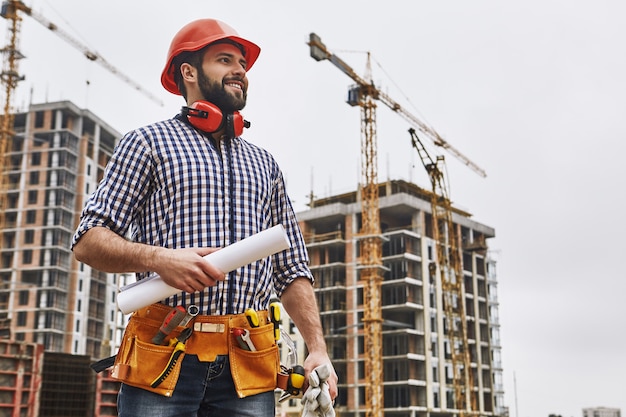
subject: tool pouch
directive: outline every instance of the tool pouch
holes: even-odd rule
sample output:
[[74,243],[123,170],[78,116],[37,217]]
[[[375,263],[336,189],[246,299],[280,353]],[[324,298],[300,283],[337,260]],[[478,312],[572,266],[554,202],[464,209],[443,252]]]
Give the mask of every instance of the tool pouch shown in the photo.
[[156,320],[133,316],[127,326],[111,373],[112,377],[126,384],[153,392],[165,396],[171,396],[178,380],[183,354],[179,358],[169,375],[155,389],[150,385],[161,374],[167,365],[175,347],[155,345],[151,341],[152,337],[157,333],[161,323]]
[[257,351],[250,351],[242,349],[236,341],[234,337],[231,337],[229,343],[229,357],[231,372],[237,393],[240,398],[274,390],[277,386],[277,375],[280,368],[279,350],[274,338],[274,329],[273,324],[269,324],[254,328],[249,329],[250,333],[250,337],[256,347]]

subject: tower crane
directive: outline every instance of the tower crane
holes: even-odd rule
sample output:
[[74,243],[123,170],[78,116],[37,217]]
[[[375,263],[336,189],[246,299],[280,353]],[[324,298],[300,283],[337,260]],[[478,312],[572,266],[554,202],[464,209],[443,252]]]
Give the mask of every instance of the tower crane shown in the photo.
[[[21,0],[5,0],[2,4],[0,15],[8,21],[8,44],[0,50],[3,55],[3,66],[0,80],[4,88],[5,99],[4,106],[4,114],[1,121],[0,132],[0,231],[4,230],[4,215],[7,203],[6,198],[7,182],[6,173],[8,164],[6,160],[6,156],[13,133],[14,110],[12,105],[14,92],[19,82],[25,78],[18,73],[18,62],[24,57],[19,50],[19,40],[22,14],[28,15],[83,53],[86,58],[97,63],[157,104],[163,107],[163,102],[149,91],[133,80],[107,61],[101,55],[93,51],[43,16],[24,4]],[[3,244],[2,239],[0,239],[0,248]]]
[[[84,54],[87,59],[97,63],[123,81],[160,106],[163,106],[163,102],[148,90],[126,75],[120,70],[111,64],[96,52],[90,49],[85,45],[42,15],[27,6],[20,0],[4,0],[2,7],[2,11],[0,15],[12,21],[20,18],[17,13],[19,11],[29,16],[70,44]],[[16,28],[15,36],[19,35]]]
[[430,178],[432,189],[431,202],[433,238],[436,245],[436,262],[431,270],[431,274],[439,274],[443,297],[443,304],[447,325],[447,335],[450,346],[455,405],[461,417],[476,410],[475,398],[472,392],[474,387],[465,310],[465,300],[463,282],[463,272],[458,243],[458,235],[452,217],[452,208],[445,174],[445,158],[440,155],[434,161],[430,156],[413,128],[409,128],[413,146],[417,151]]
[[361,106],[361,165],[363,177],[361,187],[362,221],[359,244],[360,248],[361,278],[363,282],[364,310],[363,316],[364,332],[365,374],[367,379],[365,387],[366,405],[366,417],[383,417],[383,393],[382,344],[381,276],[382,262],[382,237],[380,228],[377,171],[377,158],[375,102],[377,91],[370,79],[371,71],[368,59],[367,79],[360,78],[347,64],[328,52],[318,36],[311,32],[309,45],[311,56],[318,61],[328,59],[357,82],[358,86],[350,91],[351,104]]
[[411,126],[417,128],[427,136],[435,145],[443,148],[449,153],[456,157],[459,161],[471,169],[481,177],[486,177],[486,172],[479,166],[441,137],[434,129],[412,114],[404,108],[387,94],[375,87],[371,80],[367,80],[358,75],[350,66],[334,54],[329,51],[318,35],[311,33],[308,44],[311,50],[311,57],[318,61],[329,60],[344,73],[354,80],[356,84],[349,92],[348,104],[353,105],[359,105],[358,98],[360,97],[369,96],[382,102],[393,111],[397,113],[410,123]]
[[379,216],[379,204],[377,171],[376,100],[380,101],[392,110],[400,115],[425,134],[438,146],[442,147],[482,177],[486,176],[486,172],[447,142],[433,129],[406,110],[389,96],[378,89],[372,81],[369,53],[365,77],[361,77],[346,63],[328,49],[317,34],[311,32],[308,43],[311,57],[317,61],[329,60],[356,83],[349,91],[348,104],[361,107],[361,158],[362,182],[361,186],[362,222],[360,233],[360,263],[361,277],[364,287],[364,344],[366,384],[365,388],[366,400],[366,417],[382,417],[384,407],[383,394],[382,347],[382,314],[381,301],[382,239]]

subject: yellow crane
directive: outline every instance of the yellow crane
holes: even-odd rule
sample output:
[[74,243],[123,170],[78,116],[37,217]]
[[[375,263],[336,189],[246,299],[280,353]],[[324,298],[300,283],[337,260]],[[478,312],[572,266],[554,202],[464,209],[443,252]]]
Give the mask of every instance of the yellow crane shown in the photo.
[[7,180],[8,162],[6,158],[9,147],[10,139],[13,135],[13,128],[14,112],[12,108],[12,100],[13,92],[22,78],[17,71],[19,59],[23,58],[23,55],[19,52],[18,45],[21,20],[14,9],[10,8],[5,9],[3,4],[2,13],[9,21],[8,43],[1,51],[3,55],[3,67],[0,75],[0,79],[4,87],[5,98],[4,111],[0,128],[0,250],[4,245],[4,238],[3,234],[5,223],[5,212],[7,208]]
[[376,100],[383,102],[389,108],[400,115],[424,133],[438,146],[442,147],[481,176],[486,177],[486,172],[443,139],[436,131],[406,110],[389,96],[378,89],[372,81],[369,53],[365,77],[361,77],[346,63],[328,49],[317,34],[311,32],[308,43],[311,57],[317,61],[329,60],[356,83],[349,91],[348,104],[361,107],[361,158],[362,182],[361,186],[362,222],[359,239],[361,280],[364,286],[364,344],[366,384],[365,388],[366,402],[366,417],[382,417],[384,408],[382,352],[382,311],[381,304],[382,238],[379,217],[379,204],[377,172],[376,107]]
[[120,79],[157,104],[163,107],[163,102],[155,95],[125,74],[106,60],[98,53],[92,50],[88,47],[42,15],[26,5],[20,0],[4,0],[2,8],[1,16],[11,21],[11,38],[16,37],[16,42],[19,35],[19,26],[15,25],[15,22],[21,20],[18,11],[31,17],[52,32],[80,51],[89,60],[97,63]]
[[476,410],[475,398],[472,392],[474,387],[467,327],[462,263],[458,243],[458,235],[452,217],[452,208],[445,173],[445,159],[441,154],[434,161],[426,150],[414,129],[410,127],[409,132],[411,136],[413,146],[417,151],[429,176],[432,188],[431,201],[433,239],[436,245],[436,260],[430,273],[439,274],[443,297],[443,306],[446,319],[446,332],[450,346],[455,405],[461,417]]
[[[163,102],[149,91],[133,80],[103,58],[100,54],[91,50],[76,39],[40,14],[36,12],[19,0],[7,0],[2,3],[0,15],[8,21],[7,45],[0,50],[3,55],[3,66],[0,80],[4,88],[4,112],[0,129],[0,232],[4,230],[5,222],[4,214],[6,209],[7,199],[7,172],[9,164],[6,158],[13,132],[14,109],[12,105],[15,91],[19,82],[25,78],[18,73],[19,61],[24,57],[19,50],[19,40],[22,14],[29,16],[82,52],[87,59],[97,63],[157,104],[162,106]],[[5,243],[0,238],[0,249]]]
[[[362,182],[361,187],[362,221],[360,233],[360,277],[363,282],[364,312],[363,320],[364,330],[365,372],[366,378],[365,393],[367,406],[366,417],[382,417],[384,408],[382,356],[382,319],[381,300],[382,238],[379,218],[378,197],[376,128],[376,106],[375,99],[376,89],[370,79],[361,78],[346,64],[328,51],[318,36],[312,33],[310,37],[311,56],[318,61],[328,58],[343,71],[357,82],[357,87],[350,91],[351,104],[361,106],[361,154]],[[371,74],[368,61],[368,78]]]

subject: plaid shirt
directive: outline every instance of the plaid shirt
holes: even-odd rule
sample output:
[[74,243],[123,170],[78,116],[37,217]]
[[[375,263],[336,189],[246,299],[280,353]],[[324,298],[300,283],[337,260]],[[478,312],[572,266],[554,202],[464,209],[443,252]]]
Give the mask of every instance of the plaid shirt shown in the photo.
[[[288,284],[298,277],[306,277],[314,281],[308,266],[308,256],[291,203],[286,193],[282,172],[273,157],[266,151],[240,138],[224,142],[219,148],[209,139],[182,121],[175,118],[132,131],[125,135],[117,146],[97,189],[87,202],[81,216],[81,220],[72,242],[72,248],[83,234],[92,227],[102,226],[140,243],[171,248],[198,247],[222,247],[281,223],[285,228],[292,247],[285,251],[231,272],[225,281],[194,294],[181,293],[163,301],[170,305],[197,304],[202,314],[239,314],[249,307],[259,310],[266,309],[273,292],[280,296]],[[138,274],[138,279],[144,278],[148,273]]]

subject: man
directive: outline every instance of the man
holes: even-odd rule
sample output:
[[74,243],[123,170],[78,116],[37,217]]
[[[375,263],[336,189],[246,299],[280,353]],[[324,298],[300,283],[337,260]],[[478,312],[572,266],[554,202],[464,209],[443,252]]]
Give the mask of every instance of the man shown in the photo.
[[[308,257],[279,167],[271,155],[240,137],[246,123],[239,112],[246,104],[248,81],[246,74],[258,57],[261,48],[237,34],[234,29],[217,20],[201,19],[186,25],[173,37],[161,83],[170,92],[183,96],[187,104],[179,116],[129,132],[119,141],[99,187],[86,204],[73,241],[73,250],[77,259],[99,270],[112,273],[135,272],[140,280],[153,272],[181,292],[151,307],[137,311],[131,318],[116,363],[118,377],[124,381],[118,397],[119,416],[274,416],[274,394],[277,351],[261,331],[267,322],[250,330],[255,352],[242,352],[233,342],[233,322],[244,327],[243,314],[249,307],[263,314],[275,293],[303,336],[309,353],[304,363],[306,375],[325,363],[330,367],[329,389],[332,400],[337,394],[337,378],[327,353],[312,287],[313,278],[308,267]],[[160,391],[160,379],[147,376],[148,385],[133,379],[151,367],[163,368],[173,356],[167,346],[151,346],[145,335],[155,331],[171,307],[196,305],[200,310],[187,345],[180,367],[162,374],[163,378],[172,381],[172,390]],[[226,274],[203,259],[206,254],[278,224],[283,224],[291,244],[291,249]],[[135,352],[147,346],[156,359]],[[134,355],[138,357],[137,363],[123,362]]]

